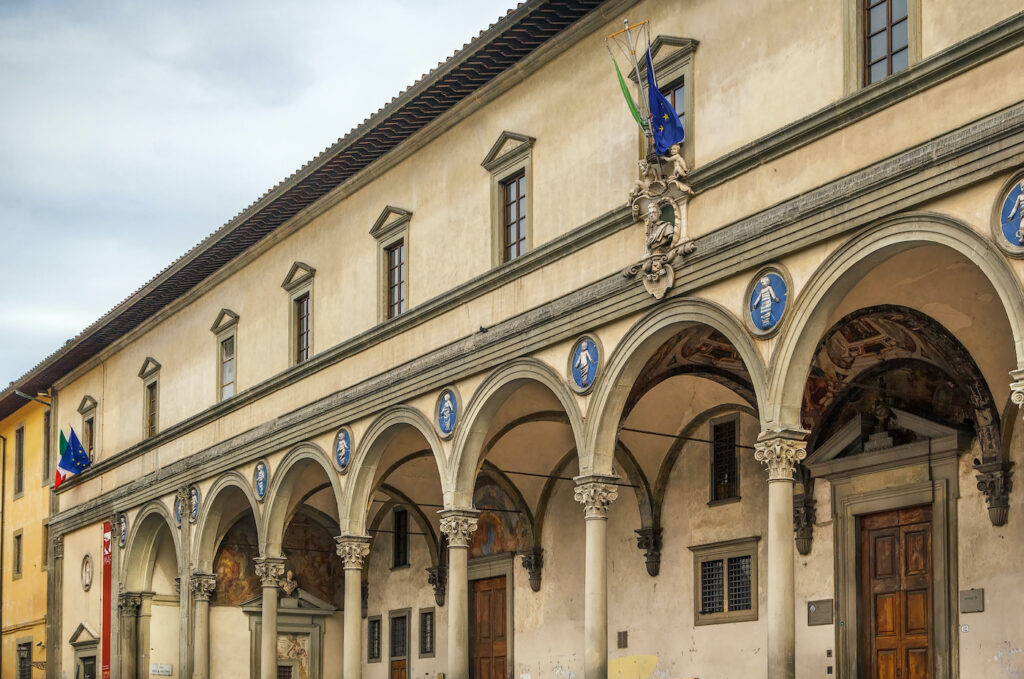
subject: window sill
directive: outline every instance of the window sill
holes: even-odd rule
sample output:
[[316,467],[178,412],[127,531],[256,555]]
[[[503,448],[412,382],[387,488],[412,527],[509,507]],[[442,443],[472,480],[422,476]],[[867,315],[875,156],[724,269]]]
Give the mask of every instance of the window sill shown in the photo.
[[736,496],[734,497],[716,500],[712,500],[707,503],[707,506],[712,507],[737,503],[741,502],[741,496]]

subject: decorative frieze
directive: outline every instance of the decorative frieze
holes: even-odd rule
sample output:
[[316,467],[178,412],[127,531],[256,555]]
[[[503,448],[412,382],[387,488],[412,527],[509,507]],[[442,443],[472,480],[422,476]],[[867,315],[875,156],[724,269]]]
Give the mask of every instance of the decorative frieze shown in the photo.
[[468,547],[477,528],[478,522],[477,518],[479,514],[478,510],[464,509],[446,509],[441,511],[440,529],[448,538],[449,547]]
[[255,573],[260,580],[263,587],[277,587],[284,573],[285,559],[278,557],[257,557],[255,560]]
[[660,527],[650,527],[636,530],[637,538],[637,545],[640,550],[644,552],[646,568],[649,575],[656,578],[660,571],[660,562],[663,536],[663,529]]
[[212,574],[196,572],[191,575],[190,582],[190,589],[193,596],[196,601],[209,601],[211,596],[215,589],[216,583],[216,577]]
[[523,568],[528,572],[530,586],[533,592],[539,592],[542,578],[543,560],[543,549],[539,547],[535,547],[525,551],[521,555]]
[[439,607],[444,606],[446,595],[447,578],[448,572],[447,566],[441,565],[433,567],[427,568],[428,578],[428,582],[433,588],[436,603]]
[[755,459],[765,465],[769,474],[769,480],[793,480],[793,473],[797,464],[807,457],[805,438],[807,431],[795,429],[764,430],[755,445]]
[[578,476],[574,480],[577,484],[574,496],[575,500],[584,505],[585,519],[607,519],[609,509],[618,497],[617,482],[619,477],[598,475]]
[[362,569],[365,559],[368,555],[370,550],[370,538],[366,536],[354,536],[345,535],[336,538],[337,546],[337,554],[341,557],[345,569]]
[[991,522],[995,526],[1002,526],[1006,524],[1008,518],[1009,504],[1009,496],[1012,489],[1012,462],[995,461],[975,465],[975,469],[978,473],[977,480],[977,487],[985,496]]

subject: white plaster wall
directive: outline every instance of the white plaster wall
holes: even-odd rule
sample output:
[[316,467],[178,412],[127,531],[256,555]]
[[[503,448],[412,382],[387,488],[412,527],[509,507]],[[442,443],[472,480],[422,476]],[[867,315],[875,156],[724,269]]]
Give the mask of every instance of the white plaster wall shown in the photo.
[[323,657],[322,672],[323,679],[341,679],[343,670],[343,634],[344,614],[340,611],[325,618],[325,626],[323,644]]
[[[86,623],[99,637],[102,633],[102,522],[65,534],[64,541],[62,608],[62,630],[60,639],[62,659],[62,666],[66,669],[74,667],[74,649],[67,642],[80,623]],[[84,591],[81,582],[81,564],[86,553],[91,555],[94,567],[93,583],[89,591]]]
[[227,679],[246,679],[250,678],[251,634],[249,627],[249,617],[237,606],[210,606],[210,669],[211,677]]
[[172,666],[172,677],[182,677],[179,665],[179,606],[167,603],[154,602],[152,606],[152,618],[150,624],[150,638],[151,642],[150,659],[150,664],[168,664]]

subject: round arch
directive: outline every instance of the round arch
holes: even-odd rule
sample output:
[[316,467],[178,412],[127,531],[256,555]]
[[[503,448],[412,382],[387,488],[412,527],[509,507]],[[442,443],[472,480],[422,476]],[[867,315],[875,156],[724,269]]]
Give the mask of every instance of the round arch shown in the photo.
[[307,461],[320,466],[326,475],[331,486],[339,512],[342,507],[342,494],[336,473],[325,451],[313,442],[304,442],[293,447],[284,457],[274,472],[272,480],[267,492],[266,508],[260,529],[260,551],[262,555],[273,557],[281,557],[283,537],[288,517],[288,510],[296,482],[299,478],[298,465]]
[[[265,543],[260,509],[247,479],[238,470],[231,470],[218,477],[207,493],[204,508],[197,521],[193,549],[193,559],[197,569],[201,572],[211,573],[218,545],[223,536],[219,531],[226,530],[250,510],[257,528],[258,542],[262,547]],[[231,489],[238,489],[246,499],[249,504],[241,506],[232,506],[227,500]]]
[[340,513],[341,534],[363,535],[366,530],[368,508],[378,465],[391,441],[405,427],[412,427],[424,437],[437,466],[442,485],[444,485],[444,454],[441,440],[425,415],[417,409],[408,405],[400,405],[389,409],[376,418],[361,438],[352,461]]
[[575,398],[560,376],[547,364],[535,358],[520,358],[507,363],[490,374],[481,384],[474,394],[466,410],[466,417],[457,430],[454,441],[452,463],[449,469],[450,492],[445,493],[445,505],[460,507],[471,506],[477,475],[483,463],[487,433],[494,416],[510,395],[527,382],[535,382],[547,388],[559,402],[567,417],[578,450],[583,431],[583,421]]
[[707,300],[696,298],[682,298],[659,306],[636,323],[621,340],[611,355],[604,373],[598,380],[588,411],[585,452],[581,460],[581,473],[611,474],[620,418],[632,386],[653,351],[684,327],[697,324],[709,325],[727,338],[740,355],[749,373],[757,404],[764,403],[768,391],[767,374],[764,363],[752,339],[738,319],[722,306]]
[[155,557],[159,544],[162,529],[166,528],[171,536],[175,552],[175,562],[179,574],[183,572],[184,557],[182,553],[179,533],[169,511],[162,501],[155,500],[143,506],[134,519],[123,553],[121,581],[126,592],[150,591],[155,564]]
[[819,266],[798,296],[770,363],[770,382],[762,418],[777,427],[799,425],[804,388],[816,346],[824,333],[829,319],[852,288],[881,262],[897,254],[925,245],[941,245],[955,250],[977,266],[998,294],[1010,325],[1018,367],[1024,366],[1024,288],[995,246],[968,226],[952,218],[936,213],[917,212],[895,216],[868,227],[845,242]]

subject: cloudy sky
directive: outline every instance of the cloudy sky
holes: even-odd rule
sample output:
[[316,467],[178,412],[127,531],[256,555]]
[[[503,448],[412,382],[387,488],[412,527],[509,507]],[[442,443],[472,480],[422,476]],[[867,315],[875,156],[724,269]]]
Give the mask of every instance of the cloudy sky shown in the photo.
[[0,5],[0,339],[0,387],[19,376],[281,180],[332,143],[505,13],[515,0],[276,0],[149,2],[122,0],[1,0]]

